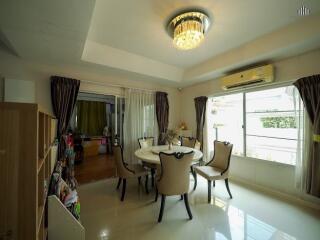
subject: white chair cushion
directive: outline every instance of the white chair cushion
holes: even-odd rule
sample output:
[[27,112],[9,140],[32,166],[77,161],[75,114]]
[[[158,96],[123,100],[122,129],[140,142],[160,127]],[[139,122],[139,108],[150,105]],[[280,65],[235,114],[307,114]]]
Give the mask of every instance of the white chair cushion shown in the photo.
[[196,166],[195,169],[196,172],[203,177],[209,180],[215,180],[224,179],[227,177],[224,173],[224,175],[221,175],[222,170],[221,169],[209,166]]
[[134,177],[146,175],[149,173],[147,171],[142,165],[138,164],[128,164],[127,167],[129,169],[133,171],[134,171],[134,175],[131,177]]

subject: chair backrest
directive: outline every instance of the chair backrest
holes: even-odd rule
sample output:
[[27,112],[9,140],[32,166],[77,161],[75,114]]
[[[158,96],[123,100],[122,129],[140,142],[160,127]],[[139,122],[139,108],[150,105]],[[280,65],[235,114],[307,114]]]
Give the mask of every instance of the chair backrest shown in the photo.
[[213,159],[207,164],[213,167],[215,167],[224,171],[226,171],[229,169],[230,161],[233,146],[234,145],[228,142],[223,142],[215,140],[214,143],[214,154]]
[[179,138],[174,138],[172,142],[173,145],[177,146],[181,146],[181,142]]
[[189,189],[189,179],[190,165],[193,159],[194,151],[187,153],[175,153],[169,154],[161,152],[159,154],[161,165],[161,171],[160,176],[157,183],[158,192],[165,195],[179,195],[187,193]]
[[144,138],[139,138],[138,141],[140,148],[144,148],[153,146],[154,144],[154,137],[148,137]]
[[201,141],[200,143],[197,139],[194,147],[196,150],[202,151],[201,150]]
[[113,150],[115,161],[117,173],[118,176],[124,178],[129,176],[133,174],[134,172],[126,167],[124,162],[123,159],[123,151],[121,145],[114,145],[113,148]]
[[[174,138],[171,143],[173,144],[171,145],[177,146],[181,146],[181,142],[179,138]],[[165,144],[168,145],[169,145],[169,143],[166,139]]]
[[194,148],[196,144],[196,139],[194,138],[185,137],[181,137],[181,145],[184,146],[192,148]]

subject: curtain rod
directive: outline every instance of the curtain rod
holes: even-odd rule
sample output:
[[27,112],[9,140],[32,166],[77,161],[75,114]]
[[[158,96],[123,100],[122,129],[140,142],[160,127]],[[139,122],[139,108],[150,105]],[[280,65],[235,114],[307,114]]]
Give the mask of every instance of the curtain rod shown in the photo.
[[142,88],[130,87],[124,87],[123,85],[107,83],[98,82],[94,81],[86,80],[80,80],[80,82],[90,83],[96,85],[105,86],[116,87],[126,89],[140,90],[145,91],[152,92],[156,92],[156,90],[146,89]]

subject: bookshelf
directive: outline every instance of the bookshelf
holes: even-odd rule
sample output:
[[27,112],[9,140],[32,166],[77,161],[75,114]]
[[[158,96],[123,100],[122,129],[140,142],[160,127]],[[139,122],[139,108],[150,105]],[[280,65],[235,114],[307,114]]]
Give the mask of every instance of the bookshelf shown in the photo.
[[56,158],[56,146],[53,146],[56,130],[56,121],[54,117],[41,109],[38,104],[18,103],[0,103],[0,190],[1,194],[0,203],[3,208],[0,213],[0,239],[33,239],[40,240],[47,239],[48,216],[47,203],[47,195],[49,183]]

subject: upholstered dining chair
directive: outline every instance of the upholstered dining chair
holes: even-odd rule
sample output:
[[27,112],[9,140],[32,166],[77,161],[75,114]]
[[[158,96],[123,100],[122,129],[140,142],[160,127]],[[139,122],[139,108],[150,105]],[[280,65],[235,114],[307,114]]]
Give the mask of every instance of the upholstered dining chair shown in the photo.
[[227,142],[223,142],[215,140],[214,143],[214,154],[213,159],[204,166],[199,166],[195,167],[195,172],[208,180],[208,203],[212,202],[211,201],[211,183],[213,180],[213,186],[215,186],[215,180],[225,180],[225,184],[230,198],[232,198],[232,195],[230,191],[229,186],[228,180],[229,174],[230,160],[233,146],[231,143]]
[[[180,138],[174,138],[172,141],[172,145],[175,146],[181,146],[181,142]],[[169,143],[166,139],[165,144],[168,145],[169,145]]]
[[[181,145],[184,146],[197,149],[198,150],[200,150],[201,146],[201,144],[196,138],[188,137],[181,137]],[[200,161],[199,159],[198,161],[194,162],[193,163],[190,167],[190,171],[194,179],[194,185],[193,190],[195,190],[197,186],[197,180],[196,173],[194,169],[194,168],[197,164],[198,166]]]
[[180,138],[174,138],[172,142],[173,145],[176,146],[181,146],[181,142]]
[[[145,137],[143,138],[139,138],[138,141],[140,149],[150,147],[154,145],[154,137]],[[149,163],[143,162],[143,166],[149,169],[150,169],[151,175],[151,182],[152,188],[154,185],[154,177],[156,169],[156,164]],[[148,188],[146,188],[147,194],[148,192]]]
[[194,154],[193,150],[192,152],[186,153],[173,153],[169,154],[161,152],[159,153],[160,161],[161,165],[157,171],[156,192],[156,196],[155,201],[157,201],[158,195],[160,193],[162,197],[161,200],[161,206],[159,215],[158,222],[161,222],[165,205],[166,196],[179,195],[183,198],[187,211],[190,220],[192,219],[192,215],[189,204],[188,200],[189,180],[189,167],[192,161]]
[[123,151],[121,145],[113,145],[113,150],[115,158],[116,168],[117,174],[119,178],[117,186],[118,190],[122,181],[122,190],[121,201],[125,200],[124,199],[126,188],[126,182],[127,178],[131,178],[136,177],[138,178],[139,185],[140,185],[141,179],[142,176],[146,176],[146,189],[147,187],[148,172],[144,169],[142,165],[138,164],[126,164],[123,159]]
[[145,137],[143,138],[138,138],[139,147],[142,148],[150,147],[154,145],[154,137]]
[[187,147],[194,148],[196,144],[196,140],[197,142],[196,138],[188,137],[181,137],[181,146],[185,146]]

